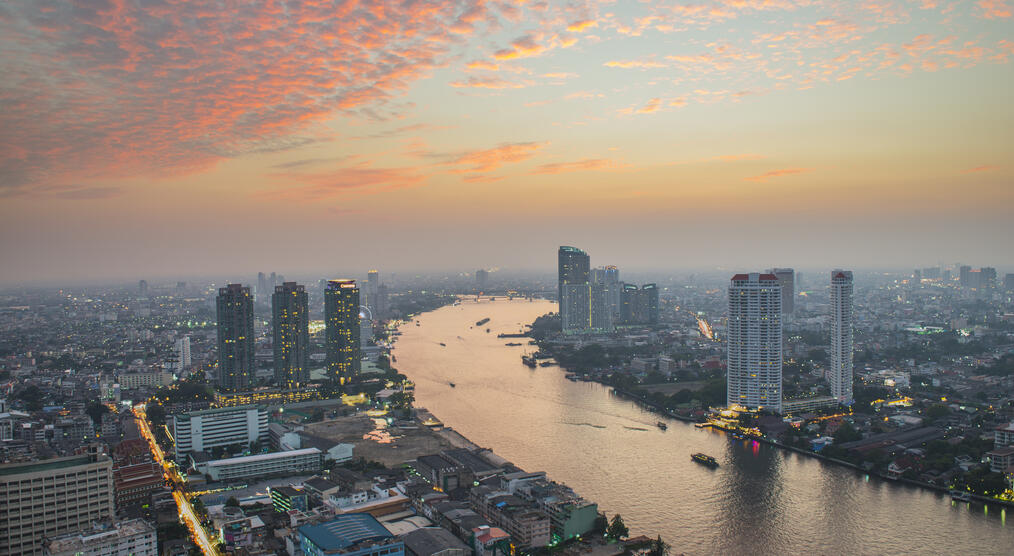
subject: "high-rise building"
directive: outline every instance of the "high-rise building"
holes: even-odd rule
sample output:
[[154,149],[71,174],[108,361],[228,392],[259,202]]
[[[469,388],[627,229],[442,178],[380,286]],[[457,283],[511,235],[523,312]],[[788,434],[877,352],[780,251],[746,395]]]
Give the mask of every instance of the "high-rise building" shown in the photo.
[[374,315],[374,319],[380,319],[387,318],[390,312],[388,291],[389,291],[388,285],[382,283],[378,286],[377,295],[377,306]]
[[139,292],[140,296],[147,296],[148,294],[148,285],[147,281],[142,279],[143,280],[140,280],[138,285],[139,289]]
[[112,462],[108,456],[91,447],[87,454],[31,462],[4,464],[0,465],[0,526],[0,555],[40,555],[44,553],[44,539],[51,538],[90,529],[94,523],[112,520],[114,513]]
[[561,246],[558,251],[558,291],[560,311],[564,330],[582,330],[588,328],[591,324],[591,310],[590,306],[591,294],[589,285],[590,273],[590,258],[584,251],[574,247],[566,246]]
[[752,409],[764,409],[780,412],[782,400],[782,367],[781,284],[774,274],[747,273],[732,276],[728,293],[729,299],[726,339],[727,349],[727,401],[729,405],[737,405]]
[[[361,296],[360,303],[367,306],[375,314],[377,311],[378,292],[380,284],[379,271],[374,269],[368,271],[366,287],[365,291],[360,292]],[[365,294],[365,299],[362,299],[363,294]]]
[[268,420],[266,407],[251,405],[211,409],[173,415],[171,422],[172,434],[175,444],[175,460],[180,463],[187,455],[193,452],[207,451],[213,448],[236,444],[247,445],[253,442],[261,442],[265,444],[269,441]]
[[623,284],[621,302],[621,323],[629,325],[657,324],[659,317],[659,298],[656,283],[645,284],[639,288],[633,284]]
[[259,272],[257,285],[256,294],[258,301],[262,301],[266,300],[271,290],[268,288],[266,276],[263,272]]
[[488,271],[484,269],[480,269],[475,272],[476,286],[480,291],[486,288],[487,280],[488,282]]
[[190,336],[185,336],[176,340],[175,349],[180,368],[184,370],[189,368],[192,364],[191,348],[190,343]]
[[995,290],[997,278],[997,272],[995,268],[991,267],[983,267],[979,269],[980,271],[980,282],[978,287],[983,290],[988,291]]
[[959,281],[961,287],[966,288],[974,287],[971,283],[971,267],[967,265],[959,266]]
[[275,383],[281,387],[292,388],[309,382],[308,354],[309,344],[309,321],[308,296],[304,286],[293,282],[286,282],[276,287],[272,297],[274,368]]
[[831,273],[830,312],[830,368],[827,375],[830,385],[831,395],[843,404],[851,404],[853,400],[853,272],[835,269]]
[[239,284],[230,284],[220,289],[217,299],[217,322],[219,357],[219,363],[216,376],[219,387],[226,390],[242,390],[249,386],[255,374],[254,304],[250,289]]
[[361,362],[360,333],[360,299],[359,290],[354,280],[330,280],[325,290],[325,343],[327,374],[329,378],[345,382],[359,375]]
[[795,271],[791,268],[774,268],[768,270],[768,273],[774,274],[778,279],[782,292],[782,314],[786,314],[790,315],[794,313],[795,285]]
[[1004,290],[1007,292],[1014,292],[1014,273],[1006,273],[1004,280]]
[[596,329],[605,330],[611,329],[620,323],[622,300],[622,284],[619,280],[619,272],[616,266],[607,266],[590,270],[591,293],[592,299],[591,309],[592,313],[591,320],[591,326]]

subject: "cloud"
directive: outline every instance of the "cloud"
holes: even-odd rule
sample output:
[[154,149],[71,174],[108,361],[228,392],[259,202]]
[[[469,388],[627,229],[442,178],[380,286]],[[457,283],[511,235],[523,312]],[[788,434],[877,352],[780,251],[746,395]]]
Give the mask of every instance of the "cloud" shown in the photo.
[[28,188],[23,186],[4,189],[0,189],[0,197],[26,197],[47,198],[67,200],[104,200],[120,196],[124,193],[122,188],[113,186],[73,185],[42,185],[34,188]]
[[494,58],[500,60],[506,60],[529,57],[538,55],[542,53],[546,50],[546,46],[539,43],[536,35],[532,34],[528,34],[512,41],[510,47],[499,50],[494,53]]
[[331,133],[320,125],[337,111],[382,119],[396,114],[405,107],[395,101],[412,83],[451,61],[467,36],[499,22],[497,11],[479,0],[442,3],[377,1],[337,3],[323,2],[255,3],[236,10],[195,0],[90,2],[10,0],[0,10],[0,76],[0,183],[3,187],[124,176],[164,176],[206,170],[225,158],[288,149],[323,139]]
[[[625,108],[618,111],[621,114],[648,114],[656,112],[661,108],[662,102],[661,98],[656,97],[649,100],[642,106],[637,108],[631,107]],[[679,106],[678,101],[676,106]]]
[[479,77],[471,76],[466,79],[462,80],[453,81],[448,84],[452,87],[459,88],[475,88],[498,89],[510,89],[523,88],[527,85],[521,83],[509,81],[496,77]]
[[993,165],[983,165],[963,170],[963,173],[976,173],[992,171],[997,169],[1000,167]]
[[545,164],[538,167],[531,172],[533,174],[556,174],[588,170],[597,170],[617,167],[616,162],[610,159],[590,159],[586,158],[577,161]]
[[987,19],[1004,19],[1012,17],[1012,10],[1006,0],[980,0],[976,3],[979,9],[979,17]]
[[453,171],[459,173],[473,173],[486,172],[497,169],[504,164],[520,162],[528,159],[535,155],[536,151],[548,144],[548,142],[520,142],[518,143],[505,143],[489,149],[468,151],[455,157],[449,164],[461,167]]
[[758,160],[766,158],[762,155],[750,153],[746,153],[744,154],[720,155],[713,157],[713,160],[725,161]]
[[580,20],[572,23],[568,25],[567,30],[573,32],[582,32],[587,29],[597,27],[598,23],[594,20]]
[[424,184],[426,179],[420,168],[410,167],[374,167],[368,161],[356,165],[330,170],[311,173],[288,172],[274,174],[273,177],[280,178],[289,183],[295,183],[301,185],[284,187],[261,193],[259,197],[269,200],[277,200],[286,199],[306,202],[341,196],[373,194],[416,186]]
[[765,182],[770,179],[790,175],[804,173],[813,170],[809,168],[788,168],[786,169],[773,170],[759,175],[743,178],[747,181]]
[[661,68],[666,66],[664,64],[650,60],[626,60],[624,61],[606,61],[603,65],[607,67],[624,68],[624,69],[635,68],[641,69],[656,68]]

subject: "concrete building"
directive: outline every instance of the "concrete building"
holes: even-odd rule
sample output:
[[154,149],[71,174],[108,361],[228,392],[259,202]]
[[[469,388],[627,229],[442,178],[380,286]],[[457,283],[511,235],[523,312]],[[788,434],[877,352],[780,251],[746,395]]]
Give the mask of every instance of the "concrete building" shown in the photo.
[[439,527],[423,527],[402,535],[402,539],[408,556],[467,556],[471,555],[471,549],[460,540],[447,530]]
[[536,508],[530,503],[510,493],[480,486],[472,488],[469,501],[472,508],[485,519],[506,531],[520,548],[535,548],[547,546],[551,540],[552,525],[550,517],[544,512]]
[[172,373],[166,370],[156,368],[148,371],[131,372],[123,373],[117,376],[117,382],[120,386],[121,390],[133,390],[145,388],[154,389],[170,385],[173,381],[173,377]]
[[320,556],[340,554],[351,556],[403,556],[405,552],[403,542],[397,539],[372,516],[360,513],[339,515],[333,520],[317,525],[305,525],[298,528],[301,551],[307,556]]
[[237,444],[248,445],[253,442],[267,442],[269,438],[267,410],[262,406],[238,406],[205,410],[179,414],[172,417],[172,435],[175,445],[175,457],[177,462],[182,462],[187,455],[193,452],[205,451],[217,447]]
[[623,284],[621,298],[621,310],[620,323],[626,325],[657,324],[659,319],[659,297],[656,283],[645,284],[639,288],[633,284]]
[[190,337],[189,336],[185,336],[176,340],[175,347],[176,355],[181,369],[188,369],[192,364]]
[[558,295],[560,312],[563,323],[563,329],[573,331],[587,329],[590,325],[590,257],[584,251],[574,247],[566,246],[561,246],[558,251]]
[[1008,446],[1014,444],[1014,422],[1013,422],[996,427],[994,431],[994,448],[999,448]]
[[218,347],[219,363],[216,375],[216,379],[220,388],[231,391],[246,389],[251,383],[255,375],[254,299],[249,288],[238,284],[230,284],[220,289],[216,302]]
[[289,389],[297,388],[309,382],[308,354],[309,346],[309,317],[308,296],[304,286],[291,282],[276,286],[272,297],[274,368],[275,385]]
[[230,458],[203,462],[196,465],[198,471],[207,475],[211,481],[225,481],[237,479],[279,474],[319,473],[321,469],[323,458],[322,452],[316,448],[306,448],[297,450]]
[[487,284],[489,272],[484,269],[480,269],[475,272],[476,286],[480,292],[481,291],[484,290]]
[[57,537],[90,529],[94,524],[111,520],[114,511],[112,459],[96,450],[91,450],[89,454],[22,463],[0,465],[0,538],[0,556],[43,554],[43,539]]
[[781,316],[781,286],[776,276],[772,274],[750,273],[733,275],[729,289],[727,335],[727,403],[756,410],[765,409],[780,412],[782,400],[782,339]]
[[853,400],[853,312],[853,275],[852,271],[834,270],[831,274],[830,303],[830,367],[827,373],[832,396],[842,404],[851,404]]
[[325,358],[328,378],[344,383],[359,375],[361,369],[360,312],[360,295],[355,280],[329,280],[324,293],[325,301]]
[[782,291],[782,315],[790,315],[794,313],[795,281],[795,271],[791,268],[774,268],[767,271],[767,272],[776,276]]
[[100,527],[88,532],[57,537],[45,542],[45,553],[52,556],[158,556],[156,529],[141,518],[117,523],[111,527]]

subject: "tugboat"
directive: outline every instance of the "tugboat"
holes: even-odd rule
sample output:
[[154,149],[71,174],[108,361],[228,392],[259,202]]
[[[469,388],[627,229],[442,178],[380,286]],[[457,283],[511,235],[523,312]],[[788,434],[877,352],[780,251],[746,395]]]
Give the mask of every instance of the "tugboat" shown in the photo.
[[522,355],[521,358],[523,364],[529,367],[534,368],[538,365],[537,364],[535,357],[531,355]]
[[696,462],[711,468],[716,468],[720,465],[715,458],[702,453],[696,453],[691,456],[692,460]]
[[667,430],[667,425],[665,422],[659,421],[658,423],[657,421],[657,426],[662,430]]

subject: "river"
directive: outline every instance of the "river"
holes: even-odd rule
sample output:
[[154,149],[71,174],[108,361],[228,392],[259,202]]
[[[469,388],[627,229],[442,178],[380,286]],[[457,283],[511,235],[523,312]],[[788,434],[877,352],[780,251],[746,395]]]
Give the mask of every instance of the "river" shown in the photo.
[[[520,354],[533,349],[524,338],[517,340],[497,339],[497,332],[516,332],[540,315],[556,310],[555,302],[494,300],[468,301],[427,313],[401,328],[402,335],[395,344],[396,367],[416,383],[416,402],[478,445],[487,447],[528,471],[542,470],[596,503],[610,516],[620,513],[633,534],[660,535],[673,546],[673,553],[700,554],[1014,554],[1014,527],[1007,526],[1005,509],[953,502],[944,494],[870,478],[858,472],[751,441],[736,441],[719,432],[700,429],[678,421],[669,421],[667,431],[656,427],[659,417],[613,394],[603,385],[569,381],[558,367],[527,368],[520,363]],[[689,456],[696,451],[716,456],[721,465],[715,471],[692,462]],[[491,322],[478,328],[475,323],[487,316]],[[513,348],[503,344],[514,341],[524,344]]]

